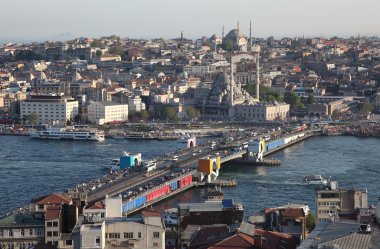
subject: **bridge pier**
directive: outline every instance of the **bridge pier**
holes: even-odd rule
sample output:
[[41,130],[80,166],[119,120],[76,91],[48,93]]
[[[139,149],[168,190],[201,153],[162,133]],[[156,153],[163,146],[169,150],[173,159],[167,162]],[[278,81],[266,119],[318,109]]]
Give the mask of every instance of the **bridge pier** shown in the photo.
[[219,175],[219,172],[221,163],[220,156],[216,156],[218,157],[211,157],[203,158],[198,160],[198,170],[200,174],[200,181],[209,183],[216,180]]

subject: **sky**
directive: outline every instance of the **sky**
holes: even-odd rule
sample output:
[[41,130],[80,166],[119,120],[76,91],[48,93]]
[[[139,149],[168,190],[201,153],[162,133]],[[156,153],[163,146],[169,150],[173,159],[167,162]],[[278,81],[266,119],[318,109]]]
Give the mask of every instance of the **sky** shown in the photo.
[[374,0],[21,0],[0,0],[0,41],[64,40],[79,37],[98,37],[115,34],[122,37],[139,38],[177,38],[183,30],[185,38],[194,39],[215,34],[221,34],[223,24],[227,32],[237,26],[239,20],[241,32],[249,36],[249,21],[253,21],[253,37],[304,37],[320,36],[329,37],[336,36],[347,37],[360,35],[365,36],[380,36],[379,21],[380,0]]

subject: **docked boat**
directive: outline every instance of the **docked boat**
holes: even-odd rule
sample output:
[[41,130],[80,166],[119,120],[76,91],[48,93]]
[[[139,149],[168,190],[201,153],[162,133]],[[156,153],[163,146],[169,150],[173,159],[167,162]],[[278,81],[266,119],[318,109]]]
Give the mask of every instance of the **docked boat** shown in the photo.
[[174,226],[178,225],[178,209],[176,208],[172,208],[165,210],[163,214],[162,215],[163,220],[166,226]]
[[326,185],[328,182],[328,180],[324,178],[320,175],[308,175],[310,176],[305,176],[303,180],[303,182],[309,184],[322,185]]
[[63,127],[50,127],[45,130],[34,131],[29,133],[30,137],[34,139],[44,139],[65,140],[75,140],[100,141],[104,141],[105,135],[103,131],[98,130],[94,128],[89,128],[88,126],[78,125],[79,126],[73,125],[75,126],[69,126],[65,128]]
[[120,159],[112,159],[111,161],[105,164],[101,165],[104,169],[114,171],[116,171],[120,169]]

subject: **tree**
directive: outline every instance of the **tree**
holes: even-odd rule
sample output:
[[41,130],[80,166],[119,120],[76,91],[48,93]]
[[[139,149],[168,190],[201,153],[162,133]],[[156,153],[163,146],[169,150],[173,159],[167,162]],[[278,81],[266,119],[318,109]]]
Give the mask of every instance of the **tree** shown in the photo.
[[370,103],[364,103],[361,108],[360,111],[360,113],[364,114],[368,114],[374,110],[374,105]]
[[284,96],[284,101],[291,106],[290,107],[290,108],[294,108],[303,109],[304,107],[303,103],[301,102],[301,98],[294,93],[295,92],[286,92]]
[[314,96],[315,95],[309,94],[306,102],[308,104],[312,104],[316,103],[316,100]]
[[91,44],[90,46],[93,47],[104,47],[105,46],[103,42],[99,40],[94,40]]
[[119,46],[114,46],[116,47],[112,47],[107,51],[111,54],[120,55],[122,58],[125,54],[125,51],[123,47]]
[[175,109],[176,108],[171,107],[167,107],[162,110],[162,117],[167,120],[174,122],[178,121],[177,113]]
[[96,57],[98,57],[102,56],[103,53],[102,50],[96,50]]
[[306,217],[306,227],[310,233],[313,229],[314,229],[316,220],[314,214],[311,212],[310,211]]
[[[29,115],[25,115],[25,122],[26,120],[29,124],[33,125],[36,125],[38,122],[39,117],[37,113],[35,112],[33,112]],[[24,121],[24,116],[23,119]]]
[[199,110],[195,109],[197,108],[191,107],[187,107],[186,110],[186,114],[187,116],[190,120],[197,119],[200,117],[200,113]]
[[21,50],[16,54],[15,59],[18,61],[23,61],[21,60],[27,61],[40,60],[41,58],[41,56],[33,51],[31,50]]

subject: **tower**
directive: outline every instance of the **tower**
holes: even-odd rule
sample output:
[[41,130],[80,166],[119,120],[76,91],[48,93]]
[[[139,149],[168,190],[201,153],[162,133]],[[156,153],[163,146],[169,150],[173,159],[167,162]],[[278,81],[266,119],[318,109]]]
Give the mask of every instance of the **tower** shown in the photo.
[[259,62],[260,56],[258,52],[256,59],[256,97],[259,101],[259,93],[260,77],[259,66]]
[[250,19],[250,32],[249,33],[250,35],[249,42],[250,40],[249,45],[249,49],[252,50],[252,23]]
[[222,27],[222,38],[221,36],[223,42],[224,36],[224,24]]
[[183,31],[181,31],[181,43],[183,43]]
[[233,97],[234,99],[233,88],[233,62],[232,55],[231,53],[230,69],[230,107],[233,107],[234,105],[234,101]]

